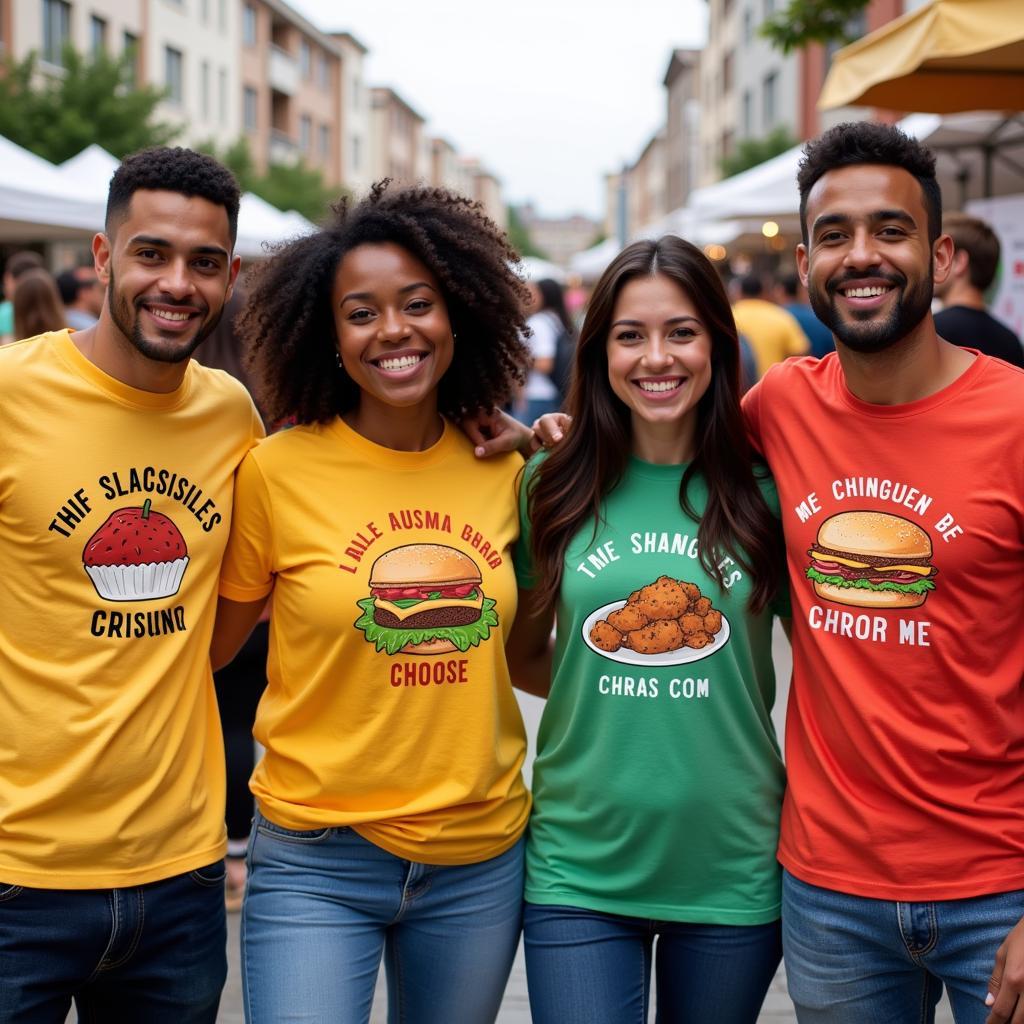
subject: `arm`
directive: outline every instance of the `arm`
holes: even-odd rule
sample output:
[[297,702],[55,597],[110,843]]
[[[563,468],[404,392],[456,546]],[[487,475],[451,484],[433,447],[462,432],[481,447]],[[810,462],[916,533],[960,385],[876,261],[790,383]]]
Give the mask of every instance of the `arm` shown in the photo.
[[1005,1024],[1010,1021],[1020,1021],[1024,1015],[1024,934],[1024,918],[1015,925],[997,951],[993,971],[988,983],[988,994],[984,1004],[991,1009],[985,1024]]
[[480,413],[462,420],[459,426],[475,446],[476,457],[486,458],[495,455],[518,451],[527,459],[531,456],[538,446],[535,442],[533,431],[501,410],[494,409],[487,413]]
[[792,623],[793,621],[791,616],[785,616],[787,617],[780,616],[779,621],[784,631],[788,641],[792,644]]
[[255,626],[268,602],[265,598],[250,602],[237,602],[220,596],[218,602],[217,613],[210,653],[212,668],[216,671],[228,664],[235,656]]
[[547,697],[550,689],[552,665],[554,608],[542,609],[537,615],[538,606],[534,598],[535,591],[520,588],[518,592],[518,609],[514,625],[506,645],[508,664],[513,686],[525,692],[543,698]]

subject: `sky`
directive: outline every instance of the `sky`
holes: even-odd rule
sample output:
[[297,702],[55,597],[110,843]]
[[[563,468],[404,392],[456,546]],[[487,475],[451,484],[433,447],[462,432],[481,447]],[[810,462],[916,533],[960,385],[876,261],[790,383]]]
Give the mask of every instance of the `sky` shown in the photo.
[[390,85],[428,122],[427,132],[449,139],[464,156],[476,156],[501,179],[506,202],[532,201],[545,217],[579,212],[599,219],[603,214],[603,175],[635,160],[665,117],[664,77],[673,48],[701,46],[706,36],[707,4],[702,0],[631,0],[613,4],[604,0],[516,0],[515,4],[483,0],[397,0],[346,5],[335,0],[287,0],[321,31],[348,30],[369,49],[365,73],[367,85]]

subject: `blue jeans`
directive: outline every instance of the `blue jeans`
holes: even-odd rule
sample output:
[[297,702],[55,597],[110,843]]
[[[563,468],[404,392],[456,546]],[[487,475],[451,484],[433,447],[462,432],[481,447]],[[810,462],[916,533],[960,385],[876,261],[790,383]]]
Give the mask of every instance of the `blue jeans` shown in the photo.
[[122,1024],[214,1024],[227,971],[223,860],[208,867],[138,887],[107,890],[46,890],[0,884],[0,1024],[63,1024],[74,999],[80,1023],[115,1022]]
[[989,1012],[984,1003],[997,949],[1024,913],[1024,891],[956,900],[927,902],[896,902],[849,895],[804,883],[786,872],[783,881],[783,940],[789,990],[801,1024],[931,1024],[944,984],[957,1024],[983,1024]]
[[621,916],[566,906],[525,904],[524,935],[529,997],[534,1024],[647,1024],[653,946],[657,990],[657,1020],[669,1024],[754,1024],[781,957],[780,922],[750,926],[678,923]]
[[333,1024],[361,1024],[369,1019],[375,983],[383,952],[387,977],[389,1021],[423,1024],[486,1024],[497,1015],[521,931],[524,840],[499,856],[477,864],[437,867],[397,858],[345,827],[298,831],[281,828],[257,813],[250,841],[250,873],[242,920],[243,980],[246,1014],[249,1024],[276,1024],[280,1021]]

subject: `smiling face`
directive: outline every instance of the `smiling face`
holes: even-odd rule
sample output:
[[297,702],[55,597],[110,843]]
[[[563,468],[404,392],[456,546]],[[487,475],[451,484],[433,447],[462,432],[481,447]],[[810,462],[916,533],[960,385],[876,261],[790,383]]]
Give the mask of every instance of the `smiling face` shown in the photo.
[[815,314],[830,328],[841,343],[858,352],[880,352],[912,334],[929,313],[934,280],[945,280],[952,248],[945,235],[932,246],[929,241],[928,219],[920,184],[909,172],[897,167],[878,165],[856,165],[827,172],[813,185],[806,202],[808,243],[797,248],[797,264]]
[[445,300],[435,276],[421,261],[401,246],[391,243],[359,245],[344,256],[335,275],[332,297],[339,351],[343,368],[360,389],[360,412],[364,414],[377,405],[385,414],[387,409],[419,407],[430,413],[437,412],[437,387],[453,358],[454,340]]
[[240,261],[230,256],[232,247],[226,209],[207,200],[170,191],[140,190],[133,195],[126,215],[118,221],[112,237],[99,234],[93,245],[100,282],[108,287],[109,312],[114,324],[126,341],[146,359],[164,363],[183,363],[217,325],[234,282]]
[[674,280],[659,274],[647,277],[634,278],[622,287],[615,301],[607,344],[608,375],[611,389],[630,411],[634,438],[670,427],[691,438],[695,435],[698,404],[711,382],[711,336],[690,296]]

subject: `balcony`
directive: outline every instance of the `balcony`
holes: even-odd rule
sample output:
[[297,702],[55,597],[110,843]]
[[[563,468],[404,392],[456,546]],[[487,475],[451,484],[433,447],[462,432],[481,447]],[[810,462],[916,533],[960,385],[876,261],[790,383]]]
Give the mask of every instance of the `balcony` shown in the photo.
[[301,155],[298,145],[289,135],[277,129],[273,129],[271,133],[269,152],[269,163],[293,166],[299,162]]
[[289,96],[293,96],[299,87],[299,69],[297,60],[286,51],[276,46],[271,45],[269,59],[269,83],[272,89]]

